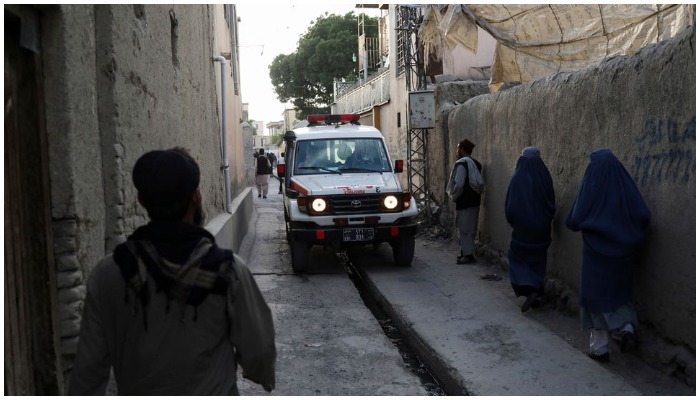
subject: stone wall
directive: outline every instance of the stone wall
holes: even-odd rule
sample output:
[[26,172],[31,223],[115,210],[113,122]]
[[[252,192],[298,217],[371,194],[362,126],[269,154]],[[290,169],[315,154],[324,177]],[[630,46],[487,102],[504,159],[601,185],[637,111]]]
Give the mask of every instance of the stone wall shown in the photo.
[[[60,5],[42,9],[42,43],[50,172],[54,246],[56,260],[62,364],[67,377],[76,351],[85,289],[84,282],[94,266],[137,227],[147,222],[146,210],[138,204],[131,178],[131,171],[136,160],[147,151],[178,146],[187,148],[200,165],[201,177],[200,186],[207,223],[226,212],[221,144],[220,100],[218,92],[220,64],[213,62],[212,57],[230,51],[230,37],[215,30],[224,26],[223,5]],[[240,97],[229,97],[229,157],[232,161],[231,177],[234,197],[245,192],[245,165],[243,159],[243,140],[238,120],[241,112]],[[240,222],[230,224],[232,233],[226,235],[240,242]],[[227,93],[233,93],[230,76]],[[234,249],[238,243],[221,244]],[[245,215],[235,220],[246,221]]]
[[[538,146],[554,180],[557,206],[548,263],[549,275],[578,290],[582,248],[581,234],[568,230],[564,224],[589,161],[588,155],[597,148],[611,148],[635,180],[652,213],[651,225],[641,249],[635,280],[634,300],[641,320],[670,341],[694,352],[696,339],[695,176],[695,58],[695,27],[670,40],[644,48],[631,57],[612,57],[595,67],[573,73],[563,73],[493,94],[478,96],[455,108],[449,115],[447,126],[448,144],[443,171],[448,171],[458,141],[466,137],[477,144],[473,156],[483,163],[486,189],[483,199],[479,225],[479,240],[502,254],[508,249],[511,231],[505,219],[503,210],[506,191],[521,149],[530,145]],[[443,191],[445,182],[434,179],[433,192]],[[433,158],[442,150],[431,147]],[[691,371],[694,377],[694,355]]]

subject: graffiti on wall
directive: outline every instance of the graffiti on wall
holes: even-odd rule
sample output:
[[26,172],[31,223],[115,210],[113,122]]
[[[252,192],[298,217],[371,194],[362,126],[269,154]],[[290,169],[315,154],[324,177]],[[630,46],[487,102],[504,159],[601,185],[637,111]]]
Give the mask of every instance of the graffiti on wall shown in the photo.
[[648,118],[645,122],[644,132],[636,140],[638,152],[634,159],[632,174],[639,185],[643,187],[647,185],[663,181],[670,182],[676,182],[686,184],[694,180],[695,172],[695,115],[682,127],[671,118],[661,119]]

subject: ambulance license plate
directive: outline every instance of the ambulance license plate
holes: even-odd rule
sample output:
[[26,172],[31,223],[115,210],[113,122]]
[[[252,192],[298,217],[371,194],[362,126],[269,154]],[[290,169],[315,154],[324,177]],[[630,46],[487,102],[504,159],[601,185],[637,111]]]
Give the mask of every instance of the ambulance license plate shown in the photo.
[[373,240],[374,236],[374,228],[347,228],[343,230],[343,241],[345,242],[364,241],[368,241]]

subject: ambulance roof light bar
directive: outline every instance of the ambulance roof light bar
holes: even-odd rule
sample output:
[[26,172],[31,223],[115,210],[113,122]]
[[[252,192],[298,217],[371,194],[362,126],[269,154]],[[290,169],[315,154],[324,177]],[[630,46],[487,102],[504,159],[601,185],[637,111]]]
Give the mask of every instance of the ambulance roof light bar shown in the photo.
[[309,126],[314,126],[322,124],[330,125],[328,124],[349,123],[359,125],[359,121],[360,117],[358,114],[316,114],[307,116],[307,121],[309,122]]

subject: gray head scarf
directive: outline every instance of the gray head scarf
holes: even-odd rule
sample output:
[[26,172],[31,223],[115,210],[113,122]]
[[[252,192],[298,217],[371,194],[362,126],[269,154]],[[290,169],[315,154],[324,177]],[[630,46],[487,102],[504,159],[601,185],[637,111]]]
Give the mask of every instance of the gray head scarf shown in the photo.
[[525,148],[522,151],[521,156],[526,157],[540,157],[540,150],[533,146],[530,146]]

